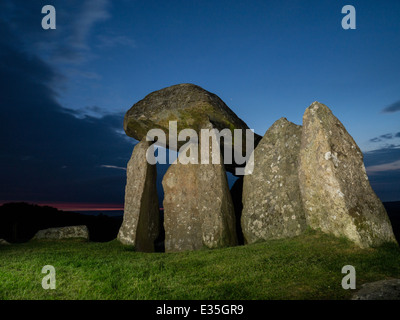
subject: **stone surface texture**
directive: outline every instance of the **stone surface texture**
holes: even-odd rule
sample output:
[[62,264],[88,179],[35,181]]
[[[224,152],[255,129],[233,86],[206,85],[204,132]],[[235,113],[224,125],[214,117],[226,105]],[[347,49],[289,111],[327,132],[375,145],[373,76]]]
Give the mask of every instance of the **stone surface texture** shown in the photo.
[[252,243],[264,240],[286,238],[301,234],[306,228],[306,221],[303,209],[298,177],[298,158],[301,140],[301,127],[290,122],[285,118],[281,118],[270,127],[254,151],[254,166],[252,174],[244,175],[243,194],[242,229],[244,234],[245,243]]
[[[225,129],[229,129],[233,138],[235,129],[242,129],[242,152],[246,153],[246,129],[249,129],[246,123],[242,120],[216,95],[194,84],[178,84],[150,93],[143,99],[133,105],[126,113],[124,119],[124,129],[127,135],[132,137],[140,141],[148,134],[150,129],[161,129],[164,133],[166,137],[165,143],[161,143],[158,139],[158,144],[164,147],[178,150],[186,143],[183,141],[177,141],[177,146],[170,146],[170,139],[169,125],[170,121],[176,121],[178,134],[184,129],[193,129],[199,137],[201,129],[207,128],[210,122],[213,128],[221,131]],[[232,139],[232,144],[225,143],[222,147],[227,149],[231,153],[233,162],[235,162],[233,143],[234,139]],[[226,170],[235,174],[235,167],[243,167],[243,164],[233,164],[226,165]],[[254,144],[256,145],[261,138],[258,134],[254,134]]]
[[221,130],[226,128],[231,129],[248,129],[248,127],[217,95],[213,94],[194,84],[178,84],[151,93],[131,107],[124,116],[124,129],[127,135],[132,137],[140,141],[145,137],[150,129],[161,128],[167,135],[169,131],[169,121],[177,121],[178,131],[185,129],[194,129],[197,133],[210,122],[212,123],[214,128]]
[[334,116],[328,107],[315,101],[305,112],[303,118],[303,128],[300,153],[299,178],[301,192],[308,225],[312,228],[341,237],[346,237],[363,248],[380,245],[386,242],[396,242],[389,219],[383,205],[371,187],[365,170],[362,153],[358,146],[339,120]]
[[[163,179],[164,194],[164,213],[165,247],[166,252],[197,250],[204,248],[217,248],[236,245],[237,241],[235,225],[235,215],[224,166],[220,157],[220,164],[206,164],[180,163],[178,158],[169,168]],[[190,152],[188,147],[184,152]]]
[[147,162],[146,153],[151,143],[144,140],[135,146],[127,166],[127,181],[125,191],[124,218],[118,234],[118,240],[122,243],[126,245],[134,246],[137,251],[150,252],[154,252],[154,242],[158,236],[159,232],[159,207],[156,184],[157,173],[155,165],[151,165]]
[[353,295],[352,300],[400,300],[400,279],[392,279],[388,280],[384,280],[368,283],[363,285],[361,289],[355,294]]
[[45,239],[58,240],[76,238],[80,238],[84,239],[89,240],[89,233],[88,228],[84,225],[77,226],[71,226],[56,228],[51,228],[38,231],[33,238],[37,240]]

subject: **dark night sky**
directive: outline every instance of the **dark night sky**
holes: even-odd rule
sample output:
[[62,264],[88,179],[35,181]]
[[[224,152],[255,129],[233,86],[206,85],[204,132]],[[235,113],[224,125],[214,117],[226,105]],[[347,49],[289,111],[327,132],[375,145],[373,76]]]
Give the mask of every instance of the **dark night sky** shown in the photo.
[[[345,31],[341,28],[341,8],[345,3],[338,1],[289,1],[290,5],[275,1],[201,1],[110,1],[106,0],[64,1],[41,1],[3,0],[0,4],[0,181],[0,202],[23,201],[44,203],[123,204],[126,165],[136,141],[125,136],[122,127],[123,114],[136,102],[152,91],[177,83],[191,82],[219,95],[256,133],[263,134],[274,121],[283,116],[298,124],[306,107],[316,100],[328,105],[345,126],[364,152],[367,171],[374,189],[384,202],[400,199],[400,1],[386,1],[383,7],[379,1],[351,1],[357,10],[357,30]],[[57,9],[57,30],[41,29],[41,7],[52,3]]]

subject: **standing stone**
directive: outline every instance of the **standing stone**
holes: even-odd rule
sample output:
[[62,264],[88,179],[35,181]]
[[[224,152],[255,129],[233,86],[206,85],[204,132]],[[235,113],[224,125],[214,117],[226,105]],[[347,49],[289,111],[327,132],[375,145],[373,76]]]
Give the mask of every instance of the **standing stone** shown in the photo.
[[202,234],[202,220],[199,213],[197,175],[200,164],[181,164],[175,161],[168,169],[163,179],[162,183],[164,191],[164,202],[163,200],[164,214],[165,244],[165,251],[169,252],[191,250],[198,250],[203,247]]
[[301,234],[306,228],[305,214],[303,210],[298,178],[298,157],[301,139],[301,127],[290,122],[285,118],[281,118],[270,127],[254,151],[254,167],[251,174],[244,176],[243,195],[242,227],[246,244],[259,241],[292,237]]
[[314,102],[305,112],[303,119],[303,131],[301,144],[299,174],[300,187],[308,225],[313,228],[338,236],[344,236],[363,248],[380,245],[385,242],[396,242],[388,216],[381,202],[372,189],[365,170],[362,152],[339,120],[335,117],[327,106]]
[[127,168],[127,181],[125,192],[124,219],[118,235],[118,239],[121,243],[134,246],[137,251],[150,252],[154,252],[154,242],[159,233],[159,208],[156,184],[157,173],[155,165],[151,165],[147,162],[146,155],[147,150],[151,144],[143,139],[140,143],[135,146],[131,158],[128,163]]
[[[209,248],[216,248],[237,245],[237,241],[235,215],[234,205],[232,200],[222,156],[219,157],[219,164],[212,164],[212,136],[209,141],[209,164],[201,164],[198,171],[199,203],[200,215],[203,219],[202,229],[203,243]],[[221,151],[218,149],[217,154]]]
[[[164,204],[165,252],[192,250],[198,250],[204,247],[211,248],[217,248],[236,245],[237,241],[235,227],[235,215],[224,166],[220,157],[220,164],[201,164],[199,160],[197,164],[192,163],[184,164],[180,163],[178,158],[169,168],[163,179],[164,197]],[[182,153],[188,154],[190,149],[186,148]]]

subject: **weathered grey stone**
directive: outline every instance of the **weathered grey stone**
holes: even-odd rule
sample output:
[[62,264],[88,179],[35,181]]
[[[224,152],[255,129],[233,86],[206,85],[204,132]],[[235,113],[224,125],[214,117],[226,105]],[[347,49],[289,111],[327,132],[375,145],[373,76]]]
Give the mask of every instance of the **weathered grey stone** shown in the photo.
[[248,129],[248,127],[218,96],[205,90],[198,86],[193,84],[178,84],[151,93],[131,107],[125,115],[124,122],[124,127],[126,134],[140,141],[145,137],[150,129],[159,128],[168,134],[169,130],[169,121],[178,121],[178,130],[189,128],[193,129],[198,132],[202,128],[211,120],[214,127],[221,130],[225,128],[236,129]]
[[264,240],[286,238],[300,235],[306,228],[306,221],[303,209],[298,179],[298,157],[301,139],[301,127],[290,122],[285,118],[281,118],[270,127],[254,151],[254,167],[251,174],[244,176],[243,194],[242,228],[246,244]]
[[353,295],[352,300],[400,300],[400,279],[392,279],[390,280],[383,280],[365,284],[362,287],[357,293]]
[[89,233],[88,228],[84,225],[77,226],[71,226],[56,228],[51,228],[38,231],[33,238],[37,240],[45,239],[58,240],[76,238],[80,238],[84,239],[89,240]]
[[[147,135],[150,129],[162,129],[166,135],[167,141],[164,147],[170,148],[169,139],[169,121],[177,121],[177,128],[178,132],[184,129],[194,129],[200,137],[200,130],[207,127],[208,123],[212,122],[213,128],[220,130],[229,129],[232,133],[234,129],[243,129],[243,139],[242,150],[246,151],[245,129],[249,129],[247,125],[215,94],[211,93],[196,85],[192,84],[178,84],[151,93],[131,107],[124,116],[124,129],[127,135],[132,137],[140,141]],[[226,167],[228,171],[235,173],[234,168],[237,167],[233,164]],[[255,145],[261,137],[255,134]],[[178,148],[182,147],[185,142],[178,141]]]
[[338,236],[344,236],[363,248],[380,245],[385,242],[396,242],[388,216],[381,202],[372,189],[365,171],[362,152],[339,120],[335,117],[327,106],[314,102],[305,112],[303,119],[303,129],[300,154],[299,179],[307,222],[310,227]]
[[[183,164],[176,160],[169,168],[163,179],[164,197],[164,204],[165,252],[192,250],[197,250],[204,247],[215,248],[237,245],[234,210],[222,158],[219,164],[208,164],[194,163]],[[183,153],[189,152],[187,147]]]
[[124,244],[134,246],[137,251],[150,252],[154,252],[154,243],[159,233],[159,208],[156,184],[156,180],[157,174],[155,165],[151,165],[147,162],[146,153],[151,143],[144,140],[135,146],[127,166],[127,181],[125,191],[124,218],[118,234],[118,240]]
[[0,239],[0,245],[10,245],[10,243],[3,239]]

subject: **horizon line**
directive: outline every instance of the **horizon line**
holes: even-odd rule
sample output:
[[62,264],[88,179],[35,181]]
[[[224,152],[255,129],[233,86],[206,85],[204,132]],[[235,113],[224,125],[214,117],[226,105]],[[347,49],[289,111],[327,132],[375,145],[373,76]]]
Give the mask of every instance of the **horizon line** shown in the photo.
[[31,201],[12,201],[0,201],[0,205],[11,203],[25,203],[33,205],[53,207],[59,210],[66,211],[124,211],[124,204],[106,203],[90,203],[68,202],[43,202],[37,201],[39,202]]

